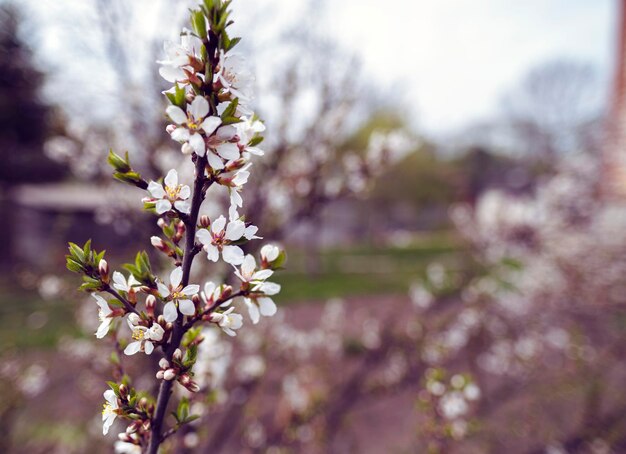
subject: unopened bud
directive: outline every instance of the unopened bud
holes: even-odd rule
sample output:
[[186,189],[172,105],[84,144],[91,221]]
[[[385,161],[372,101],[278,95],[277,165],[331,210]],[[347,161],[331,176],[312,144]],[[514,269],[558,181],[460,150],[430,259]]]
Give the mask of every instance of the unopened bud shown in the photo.
[[151,243],[155,248],[164,253],[169,255],[172,251],[170,247],[159,237],[155,236],[151,236]]
[[162,370],[160,370],[156,372],[156,378],[160,380],[164,379],[164,371]]
[[194,294],[191,299],[194,304],[194,305],[198,306],[200,303],[201,302],[200,297],[198,294]]
[[122,432],[118,434],[118,439],[123,442],[130,443],[132,442],[132,438],[126,433],[124,432]]
[[226,165],[225,172],[231,172],[237,170],[241,168],[246,164],[246,160],[242,158],[240,158],[230,162]]
[[120,396],[126,396],[128,392],[128,389],[126,385],[122,384],[119,387],[119,392]]
[[172,134],[177,128],[175,125],[171,124],[170,124],[166,127],[166,131],[168,134]]
[[225,299],[231,296],[232,292],[232,286],[228,285],[227,285],[223,287],[220,297],[220,299]]
[[177,243],[181,240],[184,234],[186,229],[185,225],[183,221],[181,221],[177,224],[176,229],[176,233],[173,239],[174,240],[176,244]]
[[147,408],[148,404],[149,404],[148,400],[144,397],[143,397],[139,400],[138,405],[142,408]]
[[200,225],[204,228],[208,228],[210,225],[210,220],[208,216],[204,215],[203,214],[200,218]]
[[154,295],[150,294],[151,295],[148,295],[145,302],[146,312],[150,317],[154,316],[154,313],[156,305],[156,298]]
[[170,381],[174,379],[176,377],[176,373],[173,368],[172,370],[171,368],[164,371],[164,375],[163,377],[166,381]]
[[141,423],[137,421],[136,421],[132,423],[127,427],[125,432],[130,435],[138,431],[138,427]]
[[178,361],[182,360],[182,356],[183,356],[182,352],[178,347],[174,352],[172,357]]
[[167,225],[166,221],[162,218],[159,218],[157,222],[157,226],[162,229]]
[[167,325],[165,319],[163,315],[159,315],[157,318],[157,323],[160,325],[165,326]]
[[186,388],[191,392],[198,392],[200,389],[197,383],[196,383],[192,381],[186,385]]
[[140,321],[140,318],[138,314],[134,313],[130,313],[128,316],[128,321],[133,325],[138,325]]
[[168,362],[166,358],[161,358],[159,362],[159,366],[163,369],[165,369],[169,367],[169,360]]
[[184,386],[185,386],[191,383],[191,379],[189,375],[188,374],[184,374],[179,377],[179,382]]
[[108,264],[105,259],[101,259],[98,265],[98,268],[100,276],[102,281],[106,283],[109,283],[109,269]]

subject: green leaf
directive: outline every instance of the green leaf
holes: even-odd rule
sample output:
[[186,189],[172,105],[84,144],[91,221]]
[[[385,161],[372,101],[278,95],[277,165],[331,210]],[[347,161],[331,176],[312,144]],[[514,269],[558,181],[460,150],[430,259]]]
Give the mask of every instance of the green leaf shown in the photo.
[[109,154],[107,160],[110,165],[118,172],[123,173],[129,172],[131,169],[130,165],[128,161],[128,153],[126,153],[126,159],[123,158],[115,153],[110,148]]
[[263,143],[264,137],[262,136],[258,136],[258,135],[254,137],[253,137],[248,144],[248,146],[253,147],[259,145],[262,141]]
[[233,100],[229,104],[223,112],[221,116],[222,122],[226,119],[235,115],[238,105],[239,101],[237,97]]
[[283,268],[283,265],[286,263],[287,259],[287,255],[285,250],[281,250],[278,256],[271,265],[271,268],[275,270],[278,269]]
[[205,17],[202,11],[198,10],[191,10],[191,21],[192,27],[194,31],[201,39],[205,39],[207,36],[207,29]]
[[69,242],[69,249],[72,257],[74,257],[77,261],[81,263],[84,261],[85,257],[82,247],[81,249],[77,244]]
[[84,272],[85,270],[83,266],[77,262],[72,259],[71,257],[67,257],[66,262],[66,266],[68,270],[73,272],[80,273]]
[[225,51],[227,52],[231,50],[241,41],[241,37],[234,37],[236,38],[229,39],[229,41],[227,45],[225,43]]

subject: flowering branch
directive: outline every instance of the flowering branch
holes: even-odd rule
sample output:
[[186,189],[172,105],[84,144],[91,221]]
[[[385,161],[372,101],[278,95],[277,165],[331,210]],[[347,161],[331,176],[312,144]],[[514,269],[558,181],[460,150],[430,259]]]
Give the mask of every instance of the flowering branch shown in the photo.
[[[124,346],[123,354],[162,352],[156,377],[160,382],[157,397],[135,390],[126,375],[121,383],[109,382],[110,389],[104,392],[103,431],[105,435],[118,416],[131,421],[118,442],[151,454],[156,454],[161,444],[182,426],[197,418],[189,413],[189,399],[183,397],[174,413],[175,424],[166,428],[166,415],[175,382],[194,394],[201,389],[193,379],[193,371],[202,337],[196,325],[207,324],[219,327],[226,335],[233,336],[243,325],[243,317],[234,312],[233,300],[242,299],[253,323],[258,323],[261,315],[270,317],[278,310],[271,297],[280,291],[280,286],[266,280],[285,263],[285,253],[272,245],[266,245],[261,249],[259,266],[253,255],[245,255],[240,246],[256,238],[257,228],[237,213],[243,206],[242,189],[249,177],[252,156],[261,156],[265,153],[257,147],[262,141],[260,134],[265,128],[250,109],[252,75],[246,70],[240,57],[230,52],[240,39],[228,36],[230,1],[204,0],[198,9],[190,11],[192,30],[183,30],[180,44],[166,43],[167,58],[161,62],[160,75],[175,85],[164,93],[171,104],[165,110],[172,123],[166,129],[173,139],[181,144],[181,152],[191,157],[195,170],[192,188],[181,183],[176,169],[170,170],[162,181],[146,181],[132,168],[127,153],[124,158],[111,151],[108,158],[116,179],[147,191],[149,195],[143,198],[144,209],[159,216],[157,224],[164,234],[150,238],[151,244],[174,263],[167,282],[155,274],[147,254],[143,251],[137,254],[134,262],[123,266],[129,275],[116,271],[111,274],[103,252],[92,251],[90,241],[83,248],[71,243],[67,263],[69,270],[83,275],[82,290],[92,293],[99,307],[100,324],[96,336],[101,339],[121,325],[112,323],[117,318],[124,318],[131,331],[131,341]],[[203,291],[190,281],[194,259],[204,249],[210,262],[222,260],[234,268],[234,274],[241,281],[238,291],[225,284],[205,283]],[[222,215],[212,220],[200,212],[208,191],[214,184],[226,188],[230,197],[229,219]],[[106,301],[98,292],[111,294],[116,300]]]

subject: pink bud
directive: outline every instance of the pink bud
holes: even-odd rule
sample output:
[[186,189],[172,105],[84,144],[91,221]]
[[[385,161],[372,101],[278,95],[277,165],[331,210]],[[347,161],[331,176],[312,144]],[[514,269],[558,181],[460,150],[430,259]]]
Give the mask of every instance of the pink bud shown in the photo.
[[161,358],[159,362],[159,366],[163,369],[167,369],[169,367],[169,363],[166,358]]
[[152,317],[154,316],[154,312],[156,305],[156,299],[154,295],[150,294],[151,295],[148,295],[145,302],[146,310],[147,314]]
[[160,370],[156,372],[156,378],[160,380],[164,379],[164,371],[162,370]]
[[182,351],[178,348],[174,351],[173,356],[173,358],[179,361],[182,360]]
[[203,214],[200,218],[200,225],[204,228],[208,228],[210,225],[210,220],[208,216],[204,215]]
[[98,265],[98,267],[99,273],[103,282],[108,283],[109,281],[109,269],[108,264],[105,259],[101,259]]

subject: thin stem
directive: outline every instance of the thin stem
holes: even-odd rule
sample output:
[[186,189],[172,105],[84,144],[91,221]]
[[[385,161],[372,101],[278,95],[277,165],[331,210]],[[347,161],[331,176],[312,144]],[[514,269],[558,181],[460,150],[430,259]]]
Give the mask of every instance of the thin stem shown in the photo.
[[[204,173],[206,162],[206,157],[196,157],[195,167],[196,171],[192,201],[191,212],[186,222],[185,241],[185,249],[182,267],[183,273],[182,286],[188,285],[192,266],[195,255],[195,235],[200,207],[204,199],[205,192],[203,188],[206,179]],[[160,444],[163,440],[162,427],[174,381],[163,380],[160,385],[155,412],[151,422],[151,435],[148,454],[156,454]],[[175,350],[179,347],[184,334],[191,327],[183,324],[183,317],[179,317],[175,322],[170,343],[165,349],[165,358],[171,362]]]
[[130,302],[111,287],[107,287],[104,291],[110,294],[120,301],[121,302],[122,302],[125,308],[128,312],[136,313],[137,314],[138,312]]
[[220,299],[216,301],[208,308],[199,314],[191,318],[188,323],[184,325],[185,331],[191,328],[196,322],[212,312],[218,307],[231,300],[237,297],[241,296],[245,296],[249,293],[246,291],[239,291],[239,292],[232,294],[226,298]]
[[[195,155],[195,179],[190,214],[183,221],[186,227],[185,236],[185,248],[182,265],[183,275],[181,284],[184,286],[188,285],[193,260],[199,251],[196,247],[195,240],[199,211],[208,189],[214,181],[213,177],[205,177],[205,171],[207,160],[206,155],[201,157]],[[158,449],[164,438],[162,427],[172,389],[174,380],[170,381],[163,380],[160,385],[154,415],[151,421],[151,436],[147,454],[157,454]],[[175,322],[169,346],[164,346],[165,358],[171,362],[174,352],[179,347],[185,332],[198,320],[193,317],[193,323],[183,324],[183,317],[179,317]],[[209,30],[208,40],[204,43],[207,49],[207,54],[211,68],[215,68],[217,61],[217,48],[220,38]],[[210,105],[210,115],[217,115],[217,96],[214,92],[210,83],[206,86],[203,85],[202,89]]]

